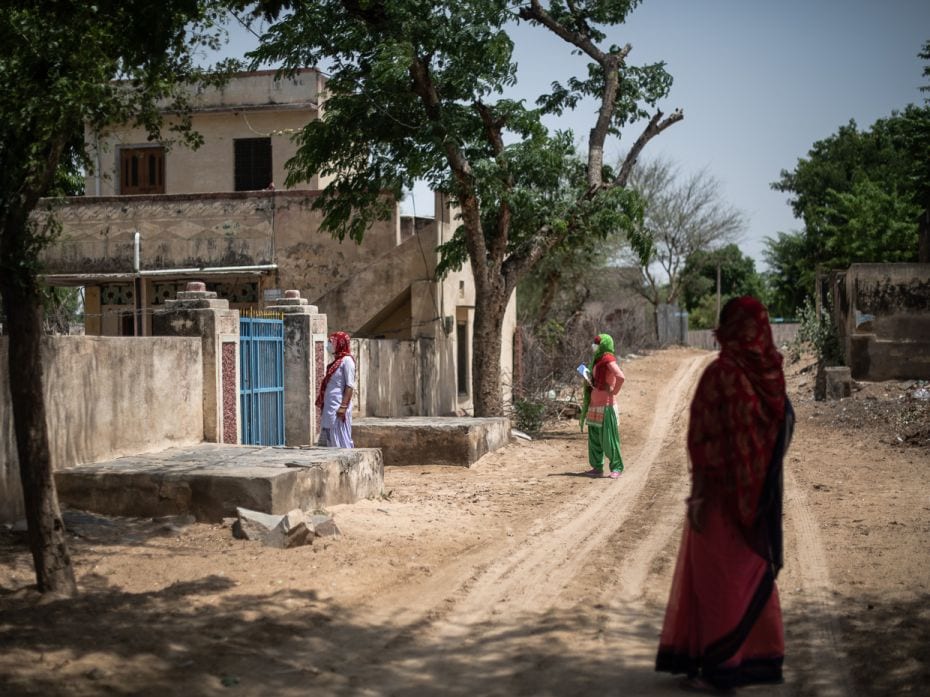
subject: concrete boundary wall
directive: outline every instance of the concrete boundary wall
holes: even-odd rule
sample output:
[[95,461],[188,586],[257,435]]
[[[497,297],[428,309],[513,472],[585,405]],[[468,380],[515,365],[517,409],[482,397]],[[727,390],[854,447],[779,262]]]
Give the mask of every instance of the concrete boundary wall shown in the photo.
[[383,417],[404,417],[418,415],[420,387],[418,373],[420,362],[420,352],[416,341],[409,341],[361,339],[352,341],[352,352],[357,361],[357,394],[355,398],[354,413],[360,417],[370,416]]
[[[53,469],[58,469],[125,455],[175,446],[199,443],[203,440],[203,367],[200,338],[152,337],[138,338],[80,337],[47,337],[44,341],[45,394]],[[0,337],[0,522],[15,520],[24,516],[9,391],[7,337]]]
[[[713,330],[689,330],[687,336],[687,346],[715,351],[719,349],[713,334]],[[779,323],[777,324],[772,324],[773,339],[777,347],[781,348],[793,341],[797,338],[799,323]]]
[[[421,337],[415,340],[352,339],[352,352],[357,361],[357,392],[354,398],[354,414],[359,417],[397,418],[419,416],[447,416],[456,414],[459,396],[456,390],[452,340]],[[440,384],[441,376],[445,376],[445,382]]]

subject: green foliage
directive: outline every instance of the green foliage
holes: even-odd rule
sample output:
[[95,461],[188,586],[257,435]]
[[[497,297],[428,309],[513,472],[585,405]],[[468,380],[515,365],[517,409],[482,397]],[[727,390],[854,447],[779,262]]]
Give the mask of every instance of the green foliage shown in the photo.
[[766,277],[769,290],[769,313],[774,316],[795,317],[806,300],[810,298],[815,281],[816,269],[809,264],[808,240],[804,233],[795,231],[790,233],[778,232],[776,238],[766,238],[763,256],[770,270]]
[[[506,147],[497,158],[478,160],[475,166],[477,191],[482,202],[482,228],[485,245],[490,248],[500,238],[499,222],[506,208],[509,219],[506,253],[510,257],[526,255],[533,244],[538,243],[541,232],[550,234],[558,239],[546,255],[545,262],[548,271],[573,268],[577,271],[584,264],[595,260],[605,240],[621,235],[642,214],[639,200],[633,192],[620,188],[606,189],[593,198],[586,198],[585,163],[575,154],[571,133],[559,132],[552,136],[541,134]],[[439,247],[442,257],[438,269],[440,274],[459,269],[468,259],[467,234],[463,225],[449,242]]]
[[82,319],[80,290],[75,288],[41,286],[41,296],[46,324],[46,331],[50,333],[68,334],[72,324],[78,322]]
[[[319,175],[331,181],[312,205],[322,213],[322,230],[360,243],[371,223],[389,216],[393,202],[416,181],[424,180],[435,190],[446,193],[461,212],[461,226],[440,249],[440,275],[470,262],[476,281],[474,398],[478,415],[500,413],[500,373],[484,355],[484,343],[499,332],[509,299],[519,281],[542,257],[561,246],[561,253],[630,226],[638,217],[638,200],[624,189],[627,177],[602,167],[603,140],[646,116],[667,93],[672,80],[661,63],[639,68],[626,61],[627,48],[598,46],[612,26],[622,23],[639,0],[580,0],[567,5],[561,1],[465,0],[426,3],[422,0],[384,0],[369,2],[265,0],[257,9],[274,20],[251,58],[257,63],[279,64],[286,75],[312,64],[327,67],[328,97],[321,118],[308,124],[296,137],[297,153],[287,164],[289,185]],[[538,97],[534,108],[505,97],[517,78],[510,27],[517,18],[565,40],[568,49],[590,58],[585,78],[574,78]],[[585,161],[575,156],[573,134],[546,130],[542,116],[574,108],[590,96],[601,106],[595,128],[599,141]],[[643,134],[637,153],[648,140],[682,117],[677,112]]]
[[544,403],[525,399],[518,399],[513,403],[514,421],[516,427],[520,430],[530,434],[534,434],[540,432],[543,425],[546,406]]
[[[716,294],[712,293],[701,297],[698,303],[689,310],[688,323],[689,329],[701,330],[704,329],[714,329],[717,325],[717,301]],[[737,297],[734,295],[721,295],[720,307],[722,308],[731,297]]]
[[823,316],[818,316],[816,309],[810,300],[806,299],[803,306],[799,312],[798,342],[803,345],[805,344],[813,350],[819,362],[827,366],[839,366],[844,364],[843,353],[838,334],[828,312],[824,311]]
[[[561,193],[561,211],[553,211],[548,217],[567,220],[574,214],[573,222],[563,237],[523,278],[518,288],[518,311],[523,322],[541,323],[556,318],[562,321],[583,305],[594,293],[602,278],[601,272],[612,262],[628,231],[634,228],[642,215],[642,201],[634,191],[616,188],[605,192],[595,205],[584,201],[580,206],[571,202],[584,189],[583,164],[574,156],[567,160],[563,173],[564,182],[552,190]],[[523,217],[532,218],[528,213],[538,202],[528,201],[523,205],[513,207],[524,209]],[[539,199],[553,198],[540,188],[535,192]],[[543,212],[554,203],[538,201],[539,210]],[[525,229],[530,236],[534,227],[531,222]],[[574,174],[574,181],[569,181],[566,173]],[[536,222],[538,226],[545,223],[541,217]]]
[[[557,236],[572,233],[576,242],[596,231],[614,229],[635,214],[633,201],[621,189],[586,198],[584,163],[576,158],[572,133],[549,134],[540,121],[544,112],[563,110],[598,88],[597,78],[552,89],[562,97],[540,96],[541,109],[529,109],[521,102],[496,97],[515,83],[516,67],[506,26],[512,19],[512,3],[501,0],[469,0],[453,3],[424,3],[413,0],[399,0],[346,9],[345,4],[332,0],[313,4],[282,3],[294,9],[269,28],[261,47],[250,56],[257,62],[277,62],[288,72],[310,64],[330,64],[329,95],[323,119],[312,122],[297,136],[298,152],[288,164],[288,183],[293,184],[316,174],[336,177],[314,204],[324,213],[323,227],[339,238],[361,241],[371,223],[387,216],[391,208],[384,195],[396,199],[419,178],[459,199],[474,196],[480,203],[482,229],[489,247],[500,235],[501,211],[511,216],[506,251],[518,255],[537,242],[540,231]],[[670,79],[660,67],[629,68],[628,86],[618,104],[616,126],[638,119],[641,103],[652,104],[667,92]],[[573,15],[556,2],[550,9],[554,17],[588,25],[621,21],[637,2],[616,2],[578,3]],[[458,268],[469,258],[465,228],[442,248],[442,271]],[[467,176],[455,175],[450,148],[456,148],[467,165]],[[489,134],[489,123],[506,131],[509,144],[497,143]],[[427,94],[410,77],[427,73],[433,90]],[[604,36],[594,28],[592,37]]]
[[[106,0],[92,3],[54,2],[3,2],[0,23],[0,162],[0,273],[27,285],[35,274],[37,254],[54,237],[55,229],[44,222],[34,224],[26,221],[42,196],[75,193],[80,167],[92,167],[81,146],[85,127],[100,129],[113,122],[130,122],[146,129],[152,139],[168,138],[169,133],[194,146],[201,140],[190,128],[189,93],[180,87],[184,81],[217,82],[222,76],[210,76],[194,64],[194,53],[202,47],[216,47],[219,40],[216,31],[221,11],[196,0],[179,0],[157,3]],[[165,107],[176,113],[163,130]]]
[[[694,326],[694,310],[705,303],[705,299],[710,295],[716,307],[716,293],[717,269],[719,264],[721,280],[721,294],[727,298],[745,295],[763,298],[766,293],[762,277],[756,272],[754,259],[744,255],[736,244],[729,244],[714,250],[697,250],[686,259],[681,282],[682,289],[681,294],[684,306],[691,314],[689,318],[689,326]],[[713,323],[706,327],[695,328],[713,328]]]
[[863,179],[853,183],[851,190],[843,192],[828,191],[824,208],[822,212],[824,240],[823,249],[825,256],[824,265],[831,268],[844,268],[853,262],[879,260],[889,262],[916,261],[917,227],[915,222],[921,210],[909,196],[901,195],[897,190],[869,179]]
[[794,171],[783,170],[773,189],[791,194],[789,201],[796,216],[804,222],[804,229],[797,233],[779,233],[776,238],[767,240],[767,259],[775,274],[785,280],[776,283],[776,298],[788,312],[813,292],[813,281],[817,268],[846,268],[850,263],[917,261],[918,219],[930,210],[930,128],[930,107],[910,106],[874,123],[870,129],[861,131],[852,120],[826,139],[814,143],[806,158],[799,159]]

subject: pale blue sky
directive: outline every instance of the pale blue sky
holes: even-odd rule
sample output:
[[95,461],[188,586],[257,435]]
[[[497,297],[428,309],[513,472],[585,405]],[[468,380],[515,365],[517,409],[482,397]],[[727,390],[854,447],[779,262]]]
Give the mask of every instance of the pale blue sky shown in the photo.
[[[762,267],[763,237],[800,228],[783,195],[769,188],[782,169],[792,169],[815,141],[828,136],[852,117],[862,128],[910,103],[924,103],[919,86],[926,83],[917,54],[930,36],[930,0],[646,0],[624,25],[610,30],[609,42],[634,46],[628,60],[635,65],[664,60],[674,80],[670,95],[661,106],[667,113],[680,106],[686,118],[653,140],[643,153],[646,158],[662,156],[678,164],[684,176],[705,168],[720,181],[727,202],[745,213],[749,222],[740,247]],[[561,41],[537,28],[522,25],[513,32],[520,78],[512,96],[532,100],[552,82],[584,71],[584,58],[572,56]],[[590,103],[550,124],[554,127],[572,129],[580,143],[585,143],[594,115]],[[432,215],[432,198],[419,187],[404,203],[405,210]],[[607,157],[615,159],[638,134],[635,125],[622,141],[608,143]],[[254,45],[254,37],[235,31],[229,53]]]

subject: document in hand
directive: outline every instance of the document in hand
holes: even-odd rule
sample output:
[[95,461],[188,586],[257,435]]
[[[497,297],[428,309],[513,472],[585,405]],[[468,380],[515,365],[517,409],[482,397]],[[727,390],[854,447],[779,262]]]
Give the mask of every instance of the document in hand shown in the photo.
[[586,365],[582,363],[576,369],[579,375],[590,385],[591,384],[591,374],[589,370]]

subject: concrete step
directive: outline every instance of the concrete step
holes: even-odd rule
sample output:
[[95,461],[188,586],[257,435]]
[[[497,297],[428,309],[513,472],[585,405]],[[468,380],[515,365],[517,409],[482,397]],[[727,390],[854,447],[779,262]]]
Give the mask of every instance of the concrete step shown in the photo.
[[141,517],[192,514],[200,521],[214,522],[236,515],[236,506],[271,514],[283,514],[293,509],[311,510],[338,503],[350,503],[381,494],[383,489],[383,464],[380,451],[373,449],[280,448],[275,447],[203,444],[78,466],[54,473],[62,508],[73,508],[109,515]]
[[354,420],[352,428],[353,441],[357,447],[380,448],[386,465],[451,465],[468,467],[485,454],[502,447],[510,442],[510,421],[503,417],[472,418],[468,417],[423,417],[379,418],[367,417]]

